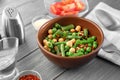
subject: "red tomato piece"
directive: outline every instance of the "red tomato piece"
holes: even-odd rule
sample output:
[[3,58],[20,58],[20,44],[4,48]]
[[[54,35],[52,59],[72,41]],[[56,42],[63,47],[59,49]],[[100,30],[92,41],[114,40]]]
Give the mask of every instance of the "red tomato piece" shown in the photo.
[[29,75],[21,76],[19,80],[40,80],[36,75],[28,74]]
[[75,2],[76,6],[75,10],[80,11],[84,9],[85,7],[85,5],[81,2],[76,2],[76,4]]
[[71,15],[77,15],[78,13],[78,11],[72,11],[66,12],[62,11],[60,15],[60,16]]
[[60,9],[58,10],[63,10],[62,7],[63,6],[65,5],[60,2],[55,2],[57,3],[53,4],[55,7],[56,8]]
[[50,10],[53,14],[62,16],[67,15],[74,15],[78,14],[78,12],[83,10],[85,7],[84,3],[83,3],[79,0],[62,0],[61,2],[57,2],[53,4],[50,6]]
[[56,10],[53,4],[52,6],[51,4],[50,9],[53,14],[56,14],[57,11]]
[[73,3],[69,4],[68,4],[64,6],[63,5],[63,10],[66,11],[73,11],[75,8],[77,6]]

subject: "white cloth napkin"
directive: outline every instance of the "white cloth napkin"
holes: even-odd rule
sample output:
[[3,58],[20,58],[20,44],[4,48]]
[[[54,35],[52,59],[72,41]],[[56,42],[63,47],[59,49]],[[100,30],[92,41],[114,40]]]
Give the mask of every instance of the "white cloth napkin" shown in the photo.
[[[119,32],[111,31],[108,30],[104,28],[104,27],[99,21],[96,17],[95,12],[95,10],[100,9],[106,11],[112,15],[118,18],[119,20],[120,18],[120,10],[115,9],[106,4],[102,2],[100,2],[86,17],[86,18],[91,20],[98,24],[102,29],[104,34],[104,35],[107,39],[108,40],[112,43],[120,50],[120,30]],[[98,54],[98,56],[102,57],[103,58],[116,64],[120,66],[120,56],[118,55],[116,54],[118,53],[108,53],[101,49]]]

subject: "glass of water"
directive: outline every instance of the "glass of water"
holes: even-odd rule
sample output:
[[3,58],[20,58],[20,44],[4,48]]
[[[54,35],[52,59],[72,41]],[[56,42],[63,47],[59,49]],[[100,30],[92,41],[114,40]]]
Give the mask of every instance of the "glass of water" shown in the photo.
[[18,38],[14,37],[7,37],[0,40],[0,80],[12,80],[12,79],[17,73],[17,69],[15,67],[16,60],[15,59],[16,55],[18,52],[19,41]]

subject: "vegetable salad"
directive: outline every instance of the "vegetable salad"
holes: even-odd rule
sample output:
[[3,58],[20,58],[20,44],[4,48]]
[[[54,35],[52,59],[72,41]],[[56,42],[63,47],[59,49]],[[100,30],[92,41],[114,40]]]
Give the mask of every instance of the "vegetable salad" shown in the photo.
[[65,57],[71,57],[82,56],[88,54],[94,50],[98,47],[98,44],[96,36],[91,35],[89,34],[89,30],[87,28],[83,29],[82,28],[80,25],[77,25],[77,26],[73,24],[66,25],[64,26],[57,23],[56,22],[52,28],[48,30],[48,34],[46,38],[43,41],[43,45],[45,49],[53,53],[54,54]]

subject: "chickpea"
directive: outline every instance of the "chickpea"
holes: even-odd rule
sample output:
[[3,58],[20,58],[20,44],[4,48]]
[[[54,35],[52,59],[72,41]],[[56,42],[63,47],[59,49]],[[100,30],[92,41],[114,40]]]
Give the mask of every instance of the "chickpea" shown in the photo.
[[54,48],[56,51],[58,47],[56,46]]
[[81,32],[81,26],[77,25],[79,26],[76,26],[75,30],[79,32],[80,30]]
[[69,52],[75,53],[75,48],[70,48]]
[[75,32],[75,29],[71,29],[70,32]]
[[43,45],[48,46],[48,43],[50,42],[47,42]]
[[57,39],[53,39],[54,42],[57,42]]
[[76,47],[76,51],[80,49],[80,47]]
[[81,43],[80,48],[83,48],[84,46],[84,44],[82,44]]
[[87,48],[85,45],[84,47],[85,51]]
[[44,44],[48,42],[47,41],[45,38],[43,41]]
[[52,34],[52,29],[49,29],[48,32],[50,34]]
[[48,47],[46,45],[43,47],[47,50]]
[[61,35],[57,35],[58,39],[60,36]]
[[72,41],[68,41],[67,43],[66,41],[66,45],[70,47],[74,46],[73,45]]
[[62,42],[65,40],[63,38],[58,38],[60,39],[57,41]]
[[49,47],[45,45],[44,48],[49,51],[52,49],[48,48]]
[[81,30],[79,35],[82,36],[84,35],[84,32],[82,31]]
[[60,52],[59,54],[56,55],[61,56],[62,56]]
[[48,36],[49,39],[52,39],[52,35],[50,33]]
[[48,46],[48,41],[44,39],[43,42],[44,45],[47,46]]
[[75,43],[76,40],[74,39],[70,40],[73,42],[71,43]]

